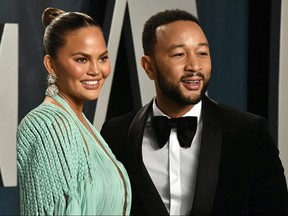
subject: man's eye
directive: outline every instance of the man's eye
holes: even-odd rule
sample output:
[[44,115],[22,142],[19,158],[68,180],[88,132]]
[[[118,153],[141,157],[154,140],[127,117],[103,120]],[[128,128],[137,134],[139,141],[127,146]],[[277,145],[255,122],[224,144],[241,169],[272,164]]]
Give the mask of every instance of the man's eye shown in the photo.
[[180,57],[185,55],[183,54],[185,53],[177,53],[172,56],[180,56]]
[[208,53],[206,52],[200,52],[199,55],[204,56],[208,55]]
[[207,55],[207,53],[205,52],[203,52],[199,54],[203,55]]

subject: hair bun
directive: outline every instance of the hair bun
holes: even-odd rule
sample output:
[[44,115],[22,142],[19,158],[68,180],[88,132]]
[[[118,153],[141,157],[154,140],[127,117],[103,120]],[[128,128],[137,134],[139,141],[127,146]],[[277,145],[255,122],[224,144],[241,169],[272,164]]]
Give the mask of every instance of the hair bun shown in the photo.
[[52,20],[59,16],[59,15],[64,13],[66,12],[62,10],[57,8],[49,7],[45,9],[42,14],[42,24],[43,24],[45,28],[50,24]]

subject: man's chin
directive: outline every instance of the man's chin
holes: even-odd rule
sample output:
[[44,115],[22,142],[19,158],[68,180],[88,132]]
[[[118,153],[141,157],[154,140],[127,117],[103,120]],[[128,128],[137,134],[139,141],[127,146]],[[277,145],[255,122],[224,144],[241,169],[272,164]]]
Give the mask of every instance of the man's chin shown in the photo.
[[177,99],[178,101],[178,103],[180,103],[184,105],[194,105],[198,103],[202,98],[202,95],[200,95],[194,96],[196,95],[188,97],[183,96],[183,97]]
[[190,101],[189,105],[195,105],[201,101],[201,97],[191,100]]

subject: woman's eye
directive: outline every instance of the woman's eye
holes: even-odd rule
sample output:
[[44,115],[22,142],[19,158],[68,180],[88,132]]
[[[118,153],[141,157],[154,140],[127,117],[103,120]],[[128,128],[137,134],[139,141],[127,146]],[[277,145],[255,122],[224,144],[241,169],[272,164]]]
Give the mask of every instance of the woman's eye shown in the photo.
[[108,56],[104,56],[100,58],[99,61],[102,62],[106,62],[109,57]]
[[86,63],[87,61],[87,59],[85,58],[80,58],[76,59],[77,62],[82,63]]

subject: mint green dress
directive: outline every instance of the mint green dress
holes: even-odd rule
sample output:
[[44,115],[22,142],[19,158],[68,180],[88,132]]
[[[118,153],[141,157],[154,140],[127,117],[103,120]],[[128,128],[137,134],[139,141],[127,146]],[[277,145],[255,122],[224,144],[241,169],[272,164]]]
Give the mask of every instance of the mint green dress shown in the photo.
[[117,160],[104,140],[99,133],[87,119],[86,120],[89,124],[98,140],[96,140],[80,121],[72,110],[68,105],[58,94],[54,99],[58,101],[65,109],[65,110],[51,103],[43,103],[29,113],[23,119],[18,126],[17,135],[17,161],[20,192],[20,202],[21,214],[28,215],[129,215],[131,204],[131,190],[128,175],[122,164]]

